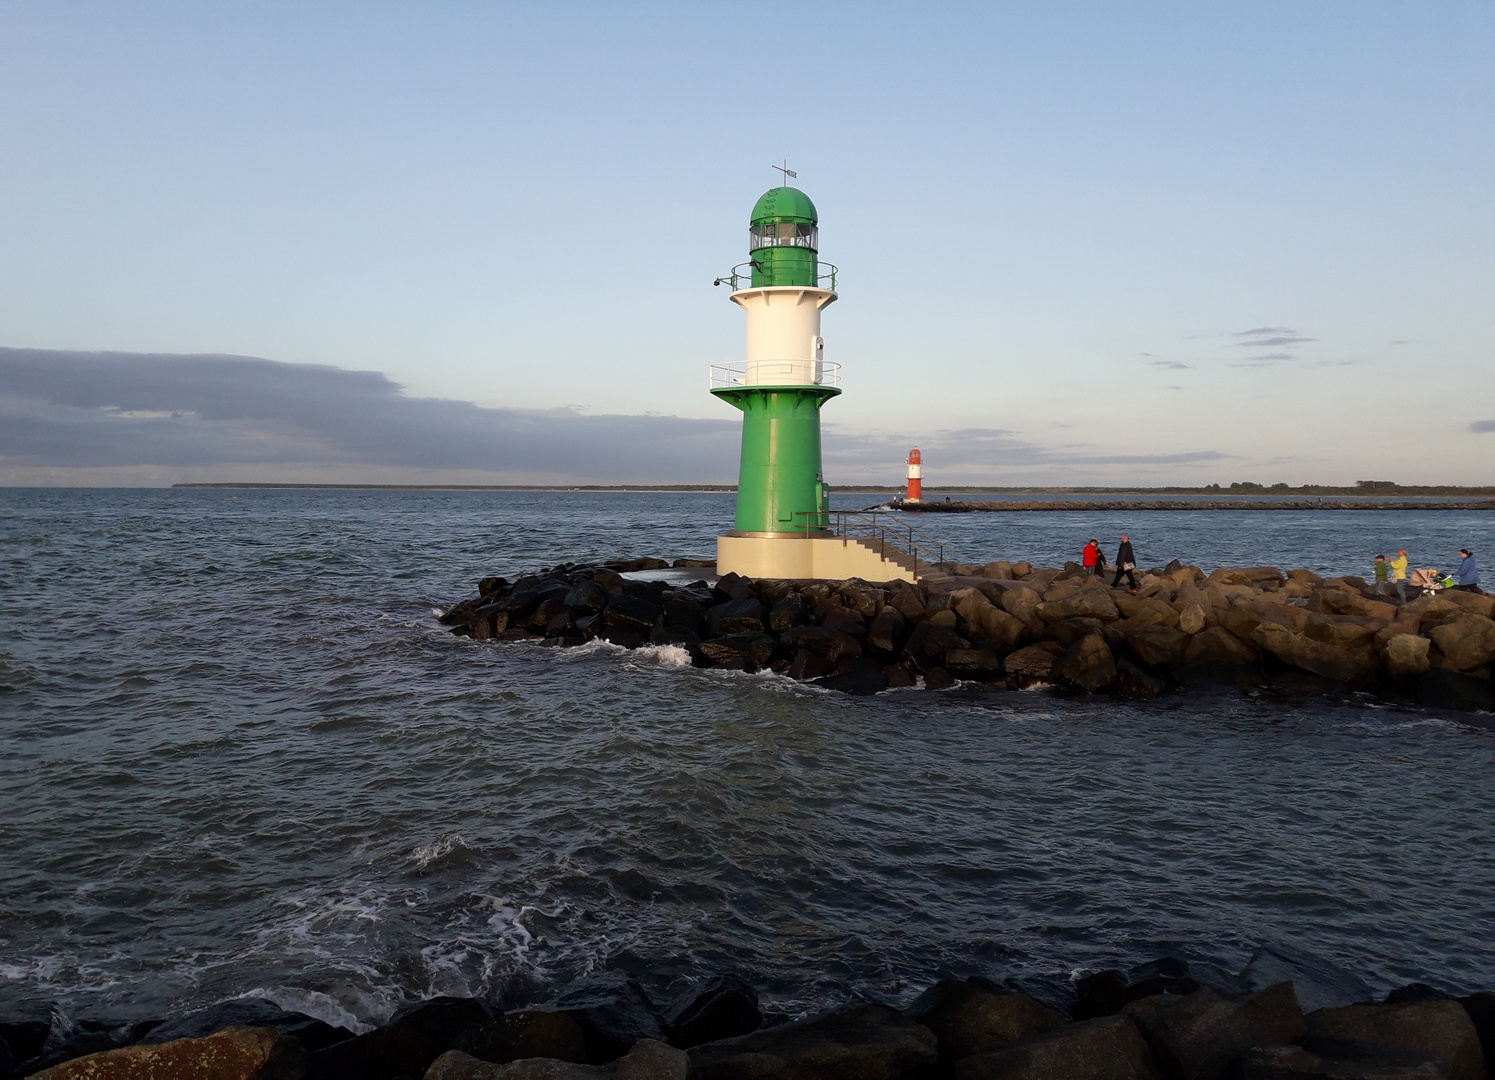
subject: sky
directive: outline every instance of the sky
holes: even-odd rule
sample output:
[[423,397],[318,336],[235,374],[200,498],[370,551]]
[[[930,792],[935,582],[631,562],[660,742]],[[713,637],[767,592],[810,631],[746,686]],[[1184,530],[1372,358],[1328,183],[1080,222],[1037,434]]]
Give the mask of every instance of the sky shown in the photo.
[[927,484],[1495,482],[1495,61],[1495,5],[1488,1],[845,4],[134,3],[9,0],[0,14],[0,484],[160,484],[186,480],[550,483],[730,483],[736,468],[737,413],[708,395],[707,365],[742,357],[743,315],[711,281],[746,258],[748,211],[785,159],[821,211],[821,257],[839,266],[839,301],[824,313],[825,358],[841,363],[844,394],[824,407],[828,480],[898,483],[909,446],[922,447]]

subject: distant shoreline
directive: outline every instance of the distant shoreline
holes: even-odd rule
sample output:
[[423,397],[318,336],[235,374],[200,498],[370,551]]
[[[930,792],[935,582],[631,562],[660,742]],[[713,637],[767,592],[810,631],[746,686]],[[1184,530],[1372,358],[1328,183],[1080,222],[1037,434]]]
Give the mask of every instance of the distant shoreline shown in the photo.
[[[1495,498],[1495,487],[1376,485],[1345,487],[1310,485],[1292,488],[1243,485],[1200,487],[1069,487],[1047,486],[1006,487],[971,485],[924,487],[925,493],[1000,494],[1186,496],[1293,499],[1314,499],[1330,496],[1362,499],[1411,498]],[[541,485],[294,483],[290,482],[195,482],[173,484],[172,489],[466,491],[499,491],[676,492],[735,493],[736,485],[707,484]],[[832,485],[832,492],[847,494],[900,494],[902,485]]]

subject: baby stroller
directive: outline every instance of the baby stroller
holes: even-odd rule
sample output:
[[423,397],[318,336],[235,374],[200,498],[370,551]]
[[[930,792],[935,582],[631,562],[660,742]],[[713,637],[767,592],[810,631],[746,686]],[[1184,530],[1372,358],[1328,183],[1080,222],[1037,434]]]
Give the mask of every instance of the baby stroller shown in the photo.
[[1429,568],[1413,570],[1409,576],[1409,583],[1415,588],[1420,589],[1423,595],[1429,595],[1448,587],[1451,583],[1451,579],[1436,569]]

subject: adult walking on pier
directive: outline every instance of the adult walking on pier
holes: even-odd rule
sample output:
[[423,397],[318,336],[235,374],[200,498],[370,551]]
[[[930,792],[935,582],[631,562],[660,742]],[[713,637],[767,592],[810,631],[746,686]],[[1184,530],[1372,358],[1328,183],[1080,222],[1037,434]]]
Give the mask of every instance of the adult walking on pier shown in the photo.
[[1478,585],[1479,577],[1478,570],[1472,552],[1468,549],[1460,549],[1460,564],[1453,577],[1454,584],[1450,588],[1476,593],[1482,592]]
[[1135,556],[1127,534],[1122,534],[1116,559],[1116,571],[1112,584],[1113,589],[1119,585],[1121,579],[1124,573],[1129,580],[1129,592],[1135,594],[1139,585],[1135,573]]

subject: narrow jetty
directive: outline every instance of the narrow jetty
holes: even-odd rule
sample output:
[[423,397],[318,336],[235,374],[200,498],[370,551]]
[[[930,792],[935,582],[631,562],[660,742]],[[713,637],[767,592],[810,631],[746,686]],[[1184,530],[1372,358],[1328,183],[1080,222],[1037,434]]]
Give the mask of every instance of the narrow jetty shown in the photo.
[[892,509],[910,513],[955,513],[1033,511],[1069,512],[1084,511],[1199,511],[1203,510],[1306,511],[1495,511],[1495,500],[1448,500],[1434,499],[1406,501],[1323,499],[1271,500],[1204,499],[1200,500],[1160,499],[1156,500],[1121,500],[939,501],[935,500],[921,501],[894,500],[889,504]]

